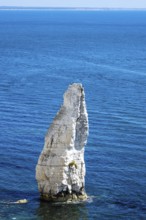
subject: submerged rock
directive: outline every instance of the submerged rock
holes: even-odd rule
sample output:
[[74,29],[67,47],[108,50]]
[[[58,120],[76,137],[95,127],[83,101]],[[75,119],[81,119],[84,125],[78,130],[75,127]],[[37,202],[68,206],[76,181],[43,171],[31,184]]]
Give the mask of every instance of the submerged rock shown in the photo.
[[14,202],[9,202],[6,204],[24,204],[28,203],[28,200],[26,199],[20,199],[22,200],[18,200]]
[[61,108],[57,114],[50,127],[45,138],[45,142],[44,147],[39,158],[38,163],[36,167],[36,177],[38,184],[39,191],[41,196],[41,199],[49,201],[67,201],[86,200],[87,196],[85,192],[85,172],[84,151],[84,147],[87,141],[88,131],[88,119],[86,107],[85,100],[84,90],[81,84],[73,83],[75,84],[70,85],[68,89],[64,95],[64,102]]

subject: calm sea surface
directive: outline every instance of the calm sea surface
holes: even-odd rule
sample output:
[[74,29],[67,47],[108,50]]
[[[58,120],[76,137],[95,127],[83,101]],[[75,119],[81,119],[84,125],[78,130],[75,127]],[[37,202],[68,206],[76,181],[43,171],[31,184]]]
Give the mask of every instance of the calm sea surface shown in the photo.
[[[41,11],[0,11],[0,220],[7,220],[11,219],[24,220],[114,220],[120,219],[125,220],[146,220],[146,214],[146,11]],[[63,99],[62,97],[69,84],[75,82],[81,82],[85,89],[87,106],[89,117],[90,133],[85,153],[86,167],[86,191],[90,198],[89,202],[77,205],[53,205],[39,201],[39,196],[35,179],[35,167],[40,153],[43,147],[45,134],[56,113],[59,109]],[[9,205],[7,202],[27,198],[30,203],[23,205]]]

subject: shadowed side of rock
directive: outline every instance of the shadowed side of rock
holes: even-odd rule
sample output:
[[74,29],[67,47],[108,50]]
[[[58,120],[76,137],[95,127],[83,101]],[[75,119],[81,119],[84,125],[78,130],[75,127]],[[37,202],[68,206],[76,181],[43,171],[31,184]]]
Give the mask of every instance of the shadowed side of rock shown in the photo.
[[64,95],[64,102],[61,108],[57,114],[50,127],[45,138],[45,142],[44,147],[39,158],[36,168],[36,177],[38,184],[39,191],[41,196],[41,199],[49,201],[69,201],[84,200],[88,197],[85,192],[85,173],[84,150],[84,146],[86,145],[88,133],[88,119],[85,101],[85,97],[84,90],[81,84],[75,84],[70,85],[68,89]]

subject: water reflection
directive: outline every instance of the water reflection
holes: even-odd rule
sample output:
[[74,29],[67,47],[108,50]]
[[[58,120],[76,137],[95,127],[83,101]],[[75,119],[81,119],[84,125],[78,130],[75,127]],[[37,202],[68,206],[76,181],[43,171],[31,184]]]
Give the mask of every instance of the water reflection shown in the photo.
[[88,220],[88,216],[85,202],[84,204],[53,204],[45,202],[40,202],[40,205],[38,209],[37,208],[37,213],[36,213],[39,219],[44,220],[50,220],[48,219],[55,220],[61,220],[59,219],[68,220],[82,220],[80,219]]

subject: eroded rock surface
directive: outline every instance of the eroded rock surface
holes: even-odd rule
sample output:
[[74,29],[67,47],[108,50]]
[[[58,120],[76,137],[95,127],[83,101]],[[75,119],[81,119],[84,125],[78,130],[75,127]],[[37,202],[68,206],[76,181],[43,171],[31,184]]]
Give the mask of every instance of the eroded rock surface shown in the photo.
[[38,187],[41,195],[41,198],[48,201],[64,201],[81,200],[85,200],[87,197],[84,189],[85,185],[85,172],[84,151],[84,147],[87,141],[88,131],[88,119],[86,107],[85,100],[84,90],[81,84],[73,83],[75,84],[70,85],[68,89],[64,95],[64,102],[61,108],[57,114],[50,127],[45,138],[45,142],[44,147],[39,158],[38,163],[36,167],[36,178],[38,183]]

